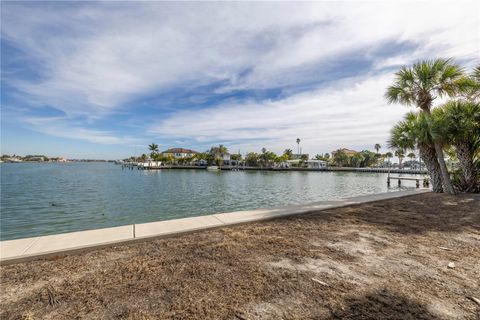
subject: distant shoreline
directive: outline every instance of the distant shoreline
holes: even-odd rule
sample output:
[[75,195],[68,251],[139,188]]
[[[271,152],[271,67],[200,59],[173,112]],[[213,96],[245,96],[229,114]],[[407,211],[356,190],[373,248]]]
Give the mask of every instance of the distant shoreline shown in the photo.
[[[313,168],[292,167],[288,168],[260,167],[237,166],[220,166],[219,169],[225,171],[252,171],[256,170],[261,171],[295,171],[318,172],[354,172],[377,173],[395,173],[418,174],[428,174],[427,170],[406,169],[390,168],[364,168],[342,167]],[[207,166],[189,166],[167,165],[169,166],[153,167],[133,167],[133,169],[146,170],[159,170],[178,169],[182,169],[205,170]]]

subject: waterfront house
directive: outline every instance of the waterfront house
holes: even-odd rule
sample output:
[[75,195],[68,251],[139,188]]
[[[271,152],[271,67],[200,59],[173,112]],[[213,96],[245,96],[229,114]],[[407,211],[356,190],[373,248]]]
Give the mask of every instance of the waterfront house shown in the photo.
[[208,165],[208,161],[203,159],[201,159],[196,161],[195,160],[194,165],[199,166],[206,166]]
[[214,156],[214,159],[218,159],[221,160],[222,165],[238,165],[238,161],[232,160],[231,159],[231,155],[228,153],[216,153],[212,156]]
[[309,154],[305,154],[299,153],[301,154],[292,154],[291,159],[292,160],[296,160],[309,159]]
[[288,160],[282,163],[280,167],[286,168],[297,167],[301,167],[303,163],[301,159],[295,159],[293,160]]
[[322,160],[307,160],[306,163],[308,168],[317,169],[323,169],[327,167],[327,162]]
[[136,164],[140,167],[158,167],[162,166],[162,162],[160,161],[154,161],[153,159],[149,158],[146,159],[141,162],[139,162]]
[[199,153],[198,152],[193,150],[182,148],[172,148],[162,152],[162,156],[165,157],[172,156],[176,159],[180,159],[190,157],[192,157]]

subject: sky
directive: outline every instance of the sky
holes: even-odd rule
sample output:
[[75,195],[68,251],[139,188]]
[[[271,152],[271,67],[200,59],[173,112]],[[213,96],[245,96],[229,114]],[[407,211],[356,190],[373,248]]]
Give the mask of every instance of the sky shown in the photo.
[[69,1],[35,2],[1,1],[1,154],[42,154],[71,158],[118,159],[147,152],[147,144],[154,142],[163,150],[173,147],[182,147],[204,152],[213,145],[224,144],[233,152],[260,151],[263,147],[278,153],[288,148],[297,151],[296,139],[300,138],[302,151],[312,156],[344,147],[357,150],[372,149],[379,142],[386,153],[389,129],[412,108],[387,104],[384,94],[398,68],[426,58],[451,57],[468,70],[480,62],[480,1],[387,1],[265,2],[95,2]]

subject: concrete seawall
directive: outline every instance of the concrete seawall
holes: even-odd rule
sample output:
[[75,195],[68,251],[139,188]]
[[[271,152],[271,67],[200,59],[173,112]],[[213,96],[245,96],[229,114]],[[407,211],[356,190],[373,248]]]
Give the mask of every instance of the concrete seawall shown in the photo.
[[54,255],[63,255],[86,250],[155,238],[172,236],[201,230],[271,219],[322,210],[330,209],[388,199],[397,198],[430,192],[428,189],[416,189],[414,190],[392,192],[354,197],[331,201],[322,201],[301,205],[294,205],[282,207],[223,213],[170,220],[108,228],[74,232],[52,235],[3,241],[0,242],[0,264],[6,264],[42,258]]

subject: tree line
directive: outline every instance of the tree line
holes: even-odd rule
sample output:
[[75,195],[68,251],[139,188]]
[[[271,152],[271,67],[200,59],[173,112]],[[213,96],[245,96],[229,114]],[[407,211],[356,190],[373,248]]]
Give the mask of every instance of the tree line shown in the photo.
[[[181,158],[176,158],[171,154],[165,155],[159,152],[157,144],[153,143],[149,145],[150,154],[144,154],[139,157],[133,157],[124,160],[145,161],[148,159],[155,161],[160,161],[169,164],[174,164],[183,165],[192,164],[197,161],[204,160],[210,165],[223,165],[223,160],[221,155],[226,154],[230,155],[230,159],[252,167],[272,167],[294,159],[294,154],[292,149],[285,149],[280,155],[263,147],[259,152],[248,152],[244,157],[239,153],[230,154],[227,147],[223,145],[213,146],[208,150],[194,155]],[[350,154],[345,153],[344,149],[340,149],[333,151],[331,156],[329,153],[318,154],[313,157],[314,160],[322,160],[327,162],[328,166],[347,167],[369,167],[383,165],[386,159],[389,163],[394,154],[390,152],[383,154],[379,153],[380,145],[375,143],[374,149],[377,151],[364,150]],[[301,154],[296,163],[291,163],[291,166],[303,166],[309,160],[307,154]],[[400,159],[400,164],[405,156],[399,151],[394,152]],[[412,160],[417,156],[411,152],[408,156]]]

